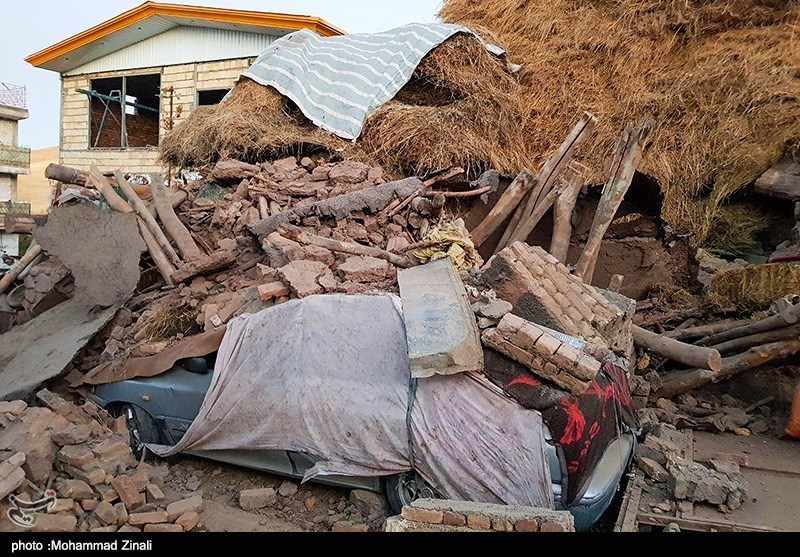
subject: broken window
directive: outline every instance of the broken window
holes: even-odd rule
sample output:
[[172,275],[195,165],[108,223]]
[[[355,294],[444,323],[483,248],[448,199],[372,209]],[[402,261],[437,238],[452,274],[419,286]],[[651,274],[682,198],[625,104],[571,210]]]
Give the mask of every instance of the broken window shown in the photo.
[[90,91],[86,92],[90,99],[90,148],[117,148],[158,146],[159,139],[160,73],[143,75],[95,79],[91,81]]
[[214,89],[212,90],[202,90],[198,91],[198,106],[214,105],[220,103],[225,96],[231,89]]

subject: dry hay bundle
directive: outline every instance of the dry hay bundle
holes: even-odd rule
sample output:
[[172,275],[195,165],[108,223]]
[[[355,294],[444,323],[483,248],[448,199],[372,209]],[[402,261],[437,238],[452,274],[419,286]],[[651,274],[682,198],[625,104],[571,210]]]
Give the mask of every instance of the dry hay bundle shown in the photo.
[[506,49],[512,62],[521,63],[520,81],[525,93],[525,112],[530,115],[526,129],[534,159],[541,159],[563,140],[565,123],[574,120],[581,110],[589,110],[600,118],[594,141],[583,150],[583,157],[595,173],[589,179],[601,183],[604,161],[625,124],[653,117],[659,125],[642,169],[659,181],[665,194],[664,217],[681,232],[694,232],[699,244],[715,231],[726,198],[752,181],[800,137],[800,4],[796,1],[779,0],[446,0],[440,15],[446,21],[466,25],[495,40]]
[[774,301],[785,296],[800,294],[800,265],[790,264],[766,264],[748,266],[744,268],[718,272],[713,278],[708,288],[707,296],[710,301],[723,307],[735,306],[745,310],[756,310],[766,308]]
[[322,149],[345,157],[383,166],[388,174],[421,173],[451,165],[460,165],[476,170],[491,166],[503,171],[511,172],[525,165],[524,116],[519,99],[519,86],[502,59],[492,56],[475,37],[461,34],[451,38],[425,57],[406,86],[389,102],[368,119],[360,139],[352,144],[316,127],[286,98],[270,87],[263,87],[248,79],[242,79],[234,88],[230,98],[221,104],[196,109],[163,140],[161,148],[162,161],[181,167],[199,166],[227,157],[256,162],[267,157]]

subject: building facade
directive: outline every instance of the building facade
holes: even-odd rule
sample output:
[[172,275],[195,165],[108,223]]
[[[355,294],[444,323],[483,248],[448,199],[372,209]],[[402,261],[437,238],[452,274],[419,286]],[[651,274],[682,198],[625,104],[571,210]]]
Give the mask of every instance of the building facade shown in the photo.
[[61,112],[59,158],[62,164],[84,169],[95,163],[101,170],[128,169],[144,172],[160,172],[164,170],[158,161],[158,147],[164,134],[189,116],[195,107],[219,102],[257,55],[276,39],[301,28],[308,28],[324,36],[342,34],[340,30],[317,17],[166,4],[148,2],[115,18],[30,56],[26,60],[34,66],[58,72],[61,76]]
[[26,99],[26,91],[23,87],[0,82],[0,253],[16,257],[19,253],[19,236],[15,234],[7,234],[4,229],[4,219],[6,214],[30,214],[30,204],[22,202],[17,197],[18,176],[30,173],[31,149],[19,146],[19,122],[28,118]]

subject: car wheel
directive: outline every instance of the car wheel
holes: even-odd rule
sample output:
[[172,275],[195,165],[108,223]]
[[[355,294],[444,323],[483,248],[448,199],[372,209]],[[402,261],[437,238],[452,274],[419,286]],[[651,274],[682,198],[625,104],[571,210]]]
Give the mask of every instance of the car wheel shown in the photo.
[[411,471],[388,477],[386,481],[386,492],[388,501],[392,511],[398,515],[401,511],[403,506],[409,505],[418,499],[425,498],[438,498],[433,488],[427,484],[421,476],[414,471]]
[[157,424],[150,414],[140,407],[132,404],[124,404],[118,407],[117,416],[125,416],[127,429],[129,433],[131,450],[136,458],[140,459],[144,450],[144,445],[148,443],[159,443],[160,439]]

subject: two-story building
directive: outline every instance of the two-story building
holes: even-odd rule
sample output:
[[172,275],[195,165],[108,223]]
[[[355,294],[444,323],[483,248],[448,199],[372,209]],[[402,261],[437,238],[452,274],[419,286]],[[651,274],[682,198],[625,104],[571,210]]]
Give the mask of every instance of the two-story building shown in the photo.
[[19,239],[17,234],[6,234],[3,228],[4,214],[30,214],[30,203],[20,203],[17,197],[18,175],[30,173],[30,149],[19,146],[19,134],[18,129],[19,121],[29,117],[26,100],[26,89],[21,86],[0,82],[0,253],[16,256],[19,250]]
[[241,73],[251,65],[256,56],[277,38],[306,27],[326,37],[344,33],[318,17],[147,2],[114,18],[29,56],[26,60],[34,66],[57,72],[61,75],[61,111],[59,157],[61,164],[85,169],[92,163],[104,170],[120,168],[146,172],[164,171],[158,161],[158,146],[163,135],[188,116],[195,107],[219,102],[232,87]]

